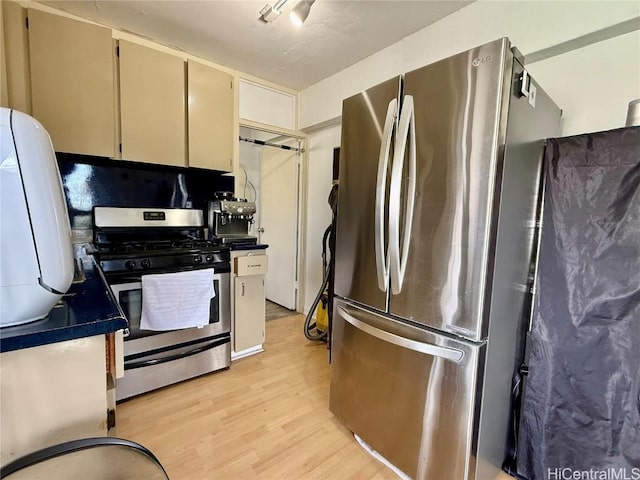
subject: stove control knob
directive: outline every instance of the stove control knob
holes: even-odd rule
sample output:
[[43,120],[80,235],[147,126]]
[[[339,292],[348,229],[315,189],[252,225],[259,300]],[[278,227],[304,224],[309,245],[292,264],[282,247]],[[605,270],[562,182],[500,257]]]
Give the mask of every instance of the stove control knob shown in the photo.
[[213,262],[214,258],[213,255],[209,254],[205,257],[206,262],[210,263]]
[[147,269],[145,268],[149,268],[151,265],[151,263],[149,259],[143,259],[141,262],[141,267]]
[[127,260],[125,263],[125,267],[129,270],[133,270],[136,266],[136,262],[132,260]]
[[202,263],[202,257],[198,255],[199,256],[195,256],[193,260],[195,264],[199,264]]

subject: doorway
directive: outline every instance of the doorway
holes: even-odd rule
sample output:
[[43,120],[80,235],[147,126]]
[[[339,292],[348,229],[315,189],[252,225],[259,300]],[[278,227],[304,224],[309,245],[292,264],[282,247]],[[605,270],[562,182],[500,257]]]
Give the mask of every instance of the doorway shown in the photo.
[[239,155],[240,171],[237,183],[239,187],[235,196],[256,202],[257,212],[249,234],[257,236],[259,243],[269,245],[267,252],[269,263],[268,271],[265,280],[265,290],[267,300],[292,311],[298,310],[298,284],[299,272],[298,257],[300,208],[299,203],[300,192],[302,139],[247,127],[241,127]]

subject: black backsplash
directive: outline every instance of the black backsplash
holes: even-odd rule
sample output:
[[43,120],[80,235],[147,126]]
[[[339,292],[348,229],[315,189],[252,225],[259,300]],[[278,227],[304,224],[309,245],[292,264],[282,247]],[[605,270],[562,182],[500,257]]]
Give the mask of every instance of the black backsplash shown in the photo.
[[213,200],[217,191],[233,191],[234,177],[218,171],[148,164],[81,155],[57,153],[57,157],[72,229],[92,229],[92,210],[93,206],[160,208],[188,208],[203,209],[206,218],[208,200]]

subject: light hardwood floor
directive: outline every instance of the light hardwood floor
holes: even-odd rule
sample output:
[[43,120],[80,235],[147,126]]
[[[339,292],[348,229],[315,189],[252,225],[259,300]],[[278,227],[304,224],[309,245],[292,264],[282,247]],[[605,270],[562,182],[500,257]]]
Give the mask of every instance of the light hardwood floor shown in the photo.
[[329,377],[328,353],[325,344],[306,341],[302,329],[304,319],[300,314],[267,322],[265,352],[234,362],[229,370],[208,375],[159,390],[118,404],[116,436],[139,442],[149,448],[160,460],[172,480],[221,479],[398,479],[391,471],[371,457],[356,443],[351,434],[328,410]]
[[265,300],[265,311],[266,321],[268,321],[280,318],[287,316],[295,315],[297,313],[282,306],[268,300]]
[[[146,446],[158,457],[172,480],[277,479],[397,479],[396,475],[365,452],[355,441],[352,435],[328,410],[329,377],[328,353],[325,344],[306,341],[302,330],[304,316],[296,315],[267,322],[265,352],[234,362],[229,370],[211,374],[134,398],[117,405],[117,436],[136,441]],[[512,480],[508,475],[501,473],[496,480]]]

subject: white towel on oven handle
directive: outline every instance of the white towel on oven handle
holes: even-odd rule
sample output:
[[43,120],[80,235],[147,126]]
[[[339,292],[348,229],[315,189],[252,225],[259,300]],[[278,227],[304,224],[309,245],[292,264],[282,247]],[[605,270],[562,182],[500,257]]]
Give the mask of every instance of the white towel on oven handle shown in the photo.
[[208,324],[210,320],[210,300],[215,297],[213,278],[214,273],[213,269],[197,270],[171,273],[143,275],[141,280],[142,286],[142,312],[140,326],[141,330],[149,330],[164,331],[197,327],[201,327]]

